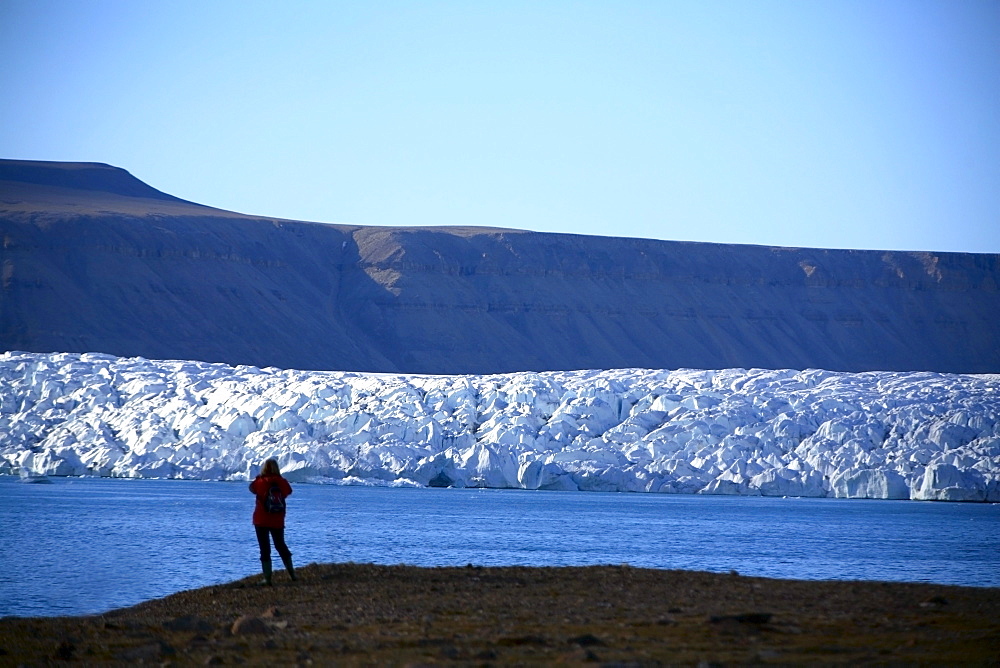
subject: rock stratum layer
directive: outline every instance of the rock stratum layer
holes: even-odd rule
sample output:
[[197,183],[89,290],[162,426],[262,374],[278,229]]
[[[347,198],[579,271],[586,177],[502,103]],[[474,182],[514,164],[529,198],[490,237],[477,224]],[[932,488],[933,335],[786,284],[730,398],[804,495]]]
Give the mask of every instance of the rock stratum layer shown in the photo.
[[163,359],[187,359],[288,368],[450,374],[606,368],[821,368],[846,371],[911,370],[977,373],[1000,372],[1000,255],[798,249],[580,236],[485,228],[385,228],[318,224],[249,216],[202,206],[165,195],[118,168],[98,164],[0,161],[0,266],[0,349],[40,352],[95,352]]
[[0,357],[0,473],[218,479],[248,479],[267,457],[276,456],[285,475],[294,481],[395,485],[975,501],[1000,501],[1000,376],[889,372],[843,373],[814,370],[629,370],[523,373],[482,376],[420,376],[296,371],[192,362],[116,358],[104,355],[6,353]]

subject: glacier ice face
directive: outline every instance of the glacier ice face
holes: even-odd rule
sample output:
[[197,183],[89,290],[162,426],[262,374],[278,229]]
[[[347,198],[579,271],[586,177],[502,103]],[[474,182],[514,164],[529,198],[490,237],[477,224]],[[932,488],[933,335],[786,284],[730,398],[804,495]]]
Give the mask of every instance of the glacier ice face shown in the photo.
[[417,376],[286,370],[185,361],[157,361],[92,354],[38,354],[11,352],[0,355],[0,473],[213,479],[247,479],[266,457],[275,456],[289,479],[337,483],[505,488],[968,501],[1000,501],[1000,376],[889,372],[839,373],[817,370],[619,370],[500,374],[485,376]]

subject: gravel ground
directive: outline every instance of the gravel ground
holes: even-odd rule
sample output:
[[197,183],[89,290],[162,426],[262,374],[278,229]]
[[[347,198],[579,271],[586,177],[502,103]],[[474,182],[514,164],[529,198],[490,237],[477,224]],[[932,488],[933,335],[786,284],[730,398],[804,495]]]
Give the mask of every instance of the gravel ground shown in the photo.
[[299,582],[290,582],[284,572],[276,572],[273,587],[259,586],[257,577],[177,594],[93,617],[0,618],[0,665],[101,664],[209,665],[250,664],[295,665],[478,665],[602,663],[620,665],[875,664],[1000,665],[1000,589],[899,583],[790,581],[698,572],[639,569],[626,566],[547,568],[511,567],[427,568],[362,564],[313,564],[299,570]]

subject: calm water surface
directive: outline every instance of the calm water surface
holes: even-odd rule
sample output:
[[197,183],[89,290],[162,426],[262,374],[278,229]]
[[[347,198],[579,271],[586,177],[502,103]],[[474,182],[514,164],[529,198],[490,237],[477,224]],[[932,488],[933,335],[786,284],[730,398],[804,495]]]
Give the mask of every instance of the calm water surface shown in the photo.
[[[916,502],[452,489],[404,489],[297,484],[289,503],[286,538],[299,566],[312,562],[365,562],[426,565],[552,565],[628,564],[641,567],[702,570],[784,578],[918,581],[1000,587],[1000,505]],[[225,582],[257,572],[260,566],[250,516],[254,502],[244,483],[93,479],[55,479],[52,485],[23,484],[11,477],[0,477],[0,492],[8,505],[8,519],[0,525],[4,556],[0,577],[0,616],[64,615],[100,612],[192,588]]]

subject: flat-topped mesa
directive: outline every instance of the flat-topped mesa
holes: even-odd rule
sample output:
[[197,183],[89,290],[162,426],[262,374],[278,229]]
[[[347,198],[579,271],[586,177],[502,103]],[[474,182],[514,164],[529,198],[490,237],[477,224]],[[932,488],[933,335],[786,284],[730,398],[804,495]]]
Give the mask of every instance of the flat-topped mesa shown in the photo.
[[107,353],[296,368],[426,373],[479,373],[590,368],[820,368],[856,371],[873,369],[1000,372],[1000,255],[980,254],[803,249],[599,237],[471,227],[430,228],[327,225],[248,216],[177,200],[110,166],[0,161],[0,257],[3,267],[0,349]]
[[126,170],[102,163],[65,163],[55,162],[0,160],[0,181],[30,185],[113,194],[126,197],[156,199],[177,202],[185,201],[157,190],[133,176]]

